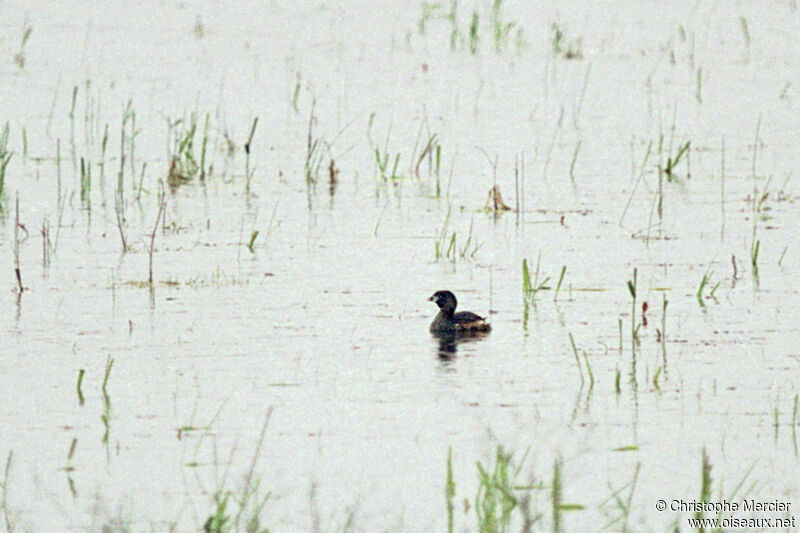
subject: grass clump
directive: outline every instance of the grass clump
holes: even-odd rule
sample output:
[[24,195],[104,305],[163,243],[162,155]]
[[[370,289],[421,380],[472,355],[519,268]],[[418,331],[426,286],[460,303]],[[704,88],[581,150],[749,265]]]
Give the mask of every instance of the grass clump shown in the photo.
[[508,46],[510,36],[515,27],[517,29],[515,41],[518,50],[524,47],[525,43],[524,32],[522,28],[515,22],[506,22],[502,16],[502,8],[503,0],[494,0],[492,4],[491,17],[491,22],[493,31],[495,50],[498,52]]
[[317,123],[317,118],[315,113],[316,103],[316,99],[312,99],[312,102],[307,130],[306,154],[304,167],[307,187],[313,186],[317,183],[324,158],[324,150],[330,150],[323,138],[317,137],[314,131],[314,127]]
[[497,446],[494,462],[485,466],[478,461],[477,465],[480,484],[475,501],[475,505],[478,523],[478,530],[482,533],[497,533],[509,531],[513,511],[520,503],[520,498],[515,494],[521,491],[530,491],[532,486],[521,486],[515,482],[524,461],[525,456],[515,468],[512,464],[513,452],[505,452],[502,446]]
[[440,2],[433,2],[423,1],[421,4],[421,15],[417,22],[417,31],[422,35],[427,32],[428,23],[436,19],[445,18],[449,16],[445,10],[443,4]]
[[709,269],[704,274],[702,278],[696,294],[696,297],[700,306],[705,307],[704,298],[711,298],[716,300],[714,294],[721,282],[718,281],[712,285],[713,271]]
[[[436,175],[437,185],[437,198],[439,195],[439,177],[441,165],[441,146],[439,142],[437,134],[433,133],[429,138],[418,158],[414,167],[414,174],[417,179],[420,179],[420,167],[427,159],[428,167],[428,175]],[[376,147],[376,154],[378,153]]]
[[673,156],[668,156],[663,166],[663,171],[667,176],[670,182],[675,175],[674,172],[675,168],[683,158],[683,157],[687,155],[691,147],[691,141],[687,141],[680,145],[675,155]]
[[555,21],[551,27],[551,41],[553,54],[557,57],[562,57],[565,59],[583,59],[582,46],[582,39],[568,40],[564,29]]
[[33,29],[26,20],[23,25],[22,35],[18,52],[14,56],[14,60],[17,65],[20,69],[24,69],[26,60],[25,48],[30,37]]
[[[482,40],[480,33],[482,27],[480,17],[479,9],[475,8],[466,18],[459,17],[459,0],[450,0],[448,8],[445,2],[438,2],[422,1],[421,6],[421,13],[417,23],[417,30],[420,35],[427,35],[429,27],[440,21],[449,25],[449,46],[451,51],[466,50],[476,56],[480,50],[480,44]],[[489,7],[488,20],[483,26],[491,36],[486,36],[486,42],[493,42],[495,51],[500,52],[508,48],[512,43],[518,53],[527,46],[524,30],[519,23],[504,19],[502,10],[503,6],[503,0],[492,0]]]
[[200,166],[195,156],[194,144],[197,127],[197,120],[194,113],[188,121],[181,119],[169,125],[170,133],[174,135],[172,152],[168,175],[168,185],[173,189],[192,180],[199,174]]
[[396,153],[393,159],[387,150],[382,150],[376,146],[375,149],[375,156],[378,173],[383,180],[387,181],[399,179],[401,176],[397,173],[400,157],[400,153]]
[[443,225],[438,237],[434,243],[435,247],[435,261],[446,260],[454,264],[459,260],[471,260],[476,254],[482,245],[477,241],[473,235],[473,222],[471,221],[467,237],[460,245],[456,231],[451,232],[448,239],[448,224],[450,216],[449,209]]
[[[712,467],[705,448],[703,448],[702,453],[701,482],[701,487],[699,499],[700,502],[707,502],[711,501],[711,482],[712,484],[711,471]],[[702,508],[695,513],[695,518],[699,519],[703,519],[704,515]]]
[[632,347],[635,349],[639,342],[639,330],[642,324],[642,323],[637,324],[636,319],[636,306],[638,282],[638,269],[634,267],[632,280],[627,280],[627,287],[632,299],[631,322],[631,335]]
[[91,162],[86,160],[81,156],[80,163],[80,197],[82,205],[87,209],[91,209],[91,195],[92,173],[92,169]]
[[[523,296],[526,302],[534,303],[537,293],[542,290],[548,290],[551,288],[546,284],[550,279],[549,277],[545,277],[540,282],[540,267],[541,251],[537,258],[536,269],[534,273],[533,280],[531,280],[527,259],[523,259],[522,266],[523,290]],[[564,271],[562,268],[562,280]],[[559,282],[559,287],[560,285],[561,279]]]
[[752,218],[753,222],[750,252],[749,254],[754,277],[758,278],[758,261],[760,245],[760,239],[757,238],[758,221],[767,222],[771,217],[766,212],[770,210],[770,206],[766,205],[770,193],[769,188],[772,180],[771,176],[760,190],[754,184],[754,189],[752,193]]
[[[584,376],[579,357],[578,352],[572,333],[570,331],[569,336],[571,345],[576,361],[578,367],[581,380],[582,387],[584,383]],[[594,377],[593,372],[591,366],[589,362],[588,355],[586,351],[582,350],[585,363],[588,373],[589,381],[589,385],[590,391],[593,387],[594,383]]]
[[202,527],[203,533],[233,533],[244,531],[251,533],[269,533],[269,529],[262,524],[262,517],[266,504],[272,495],[268,490],[265,494],[261,487],[261,479],[256,476],[256,468],[272,413],[271,407],[266,414],[257,445],[249,469],[244,477],[242,489],[234,490],[226,487],[227,483],[225,477],[218,481],[218,487],[214,492],[211,499],[212,508]]

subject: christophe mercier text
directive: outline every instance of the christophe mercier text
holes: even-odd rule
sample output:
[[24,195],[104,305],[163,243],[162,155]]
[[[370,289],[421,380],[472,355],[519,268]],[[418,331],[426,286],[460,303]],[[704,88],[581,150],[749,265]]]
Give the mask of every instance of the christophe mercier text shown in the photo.
[[675,499],[670,502],[670,510],[674,512],[695,512],[724,513],[735,513],[739,511],[748,512],[790,512],[791,502],[783,502],[775,500],[771,501],[759,501],[751,499],[746,499],[739,502],[723,500],[719,502],[699,501],[687,501]]

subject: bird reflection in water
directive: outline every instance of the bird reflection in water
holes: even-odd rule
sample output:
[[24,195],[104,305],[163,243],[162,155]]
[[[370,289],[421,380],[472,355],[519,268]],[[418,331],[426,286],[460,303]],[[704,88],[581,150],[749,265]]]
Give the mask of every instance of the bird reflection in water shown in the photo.
[[459,345],[469,343],[476,342],[487,336],[487,332],[472,332],[468,333],[462,332],[432,332],[432,337],[438,341],[437,352],[438,359],[443,362],[450,362],[454,360],[457,354],[457,349]]

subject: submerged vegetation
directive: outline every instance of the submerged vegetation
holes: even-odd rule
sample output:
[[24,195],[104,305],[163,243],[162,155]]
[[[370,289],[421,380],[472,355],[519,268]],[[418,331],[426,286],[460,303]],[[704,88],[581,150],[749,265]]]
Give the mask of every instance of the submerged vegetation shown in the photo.
[[[229,287],[249,286],[256,283],[253,279],[246,277],[242,277],[224,272],[219,266],[211,272],[199,274],[184,280],[180,280],[172,277],[158,281],[158,285],[165,287],[176,288],[186,287],[192,289],[222,288]],[[150,288],[154,282],[150,280],[131,280],[120,283],[121,285],[136,288]]]

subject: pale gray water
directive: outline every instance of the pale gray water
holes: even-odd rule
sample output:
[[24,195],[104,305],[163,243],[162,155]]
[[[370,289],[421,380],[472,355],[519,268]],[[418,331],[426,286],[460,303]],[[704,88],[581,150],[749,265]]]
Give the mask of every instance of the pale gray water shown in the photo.
[[[269,531],[447,531],[445,491],[448,448],[452,448],[456,531],[476,531],[477,460],[486,465],[498,444],[525,459],[517,481],[542,487],[531,492],[535,531],[552,529],[551,483],[555,458],[562,459],[563,502],[585,507],[563,513],[564,531],[623,530],[619,508],[608,498],[636,478],[627,525],[633,531],[688,530],[687,513],[656,512],[655,502],[699,499],[703,447],[712,463],[712,500],[751,498],[792,503],[791,512],[736,515],[783,518],[800,509],[793,414],[798,368],[797,138],[798,15],[792,2],[751,5],[738,3],[503,5],[502,20],[515,23],[508,45],[495,52],[488,2],[459,2],[461,32],[476,8],[481,20],[479,51],[450,50],[445,7],[418,33],[422,3],[337,4],[204,2],[84,3],[0,3],[0,125],[10,122],[10,161],[3,196],[0,392],[0,457],[3,461],[3,527],[14,531],[199,530],[214,508],[211,496],[219,489],[241,495],[267,413],[272,413],[253,473],[267,499],[260,518]],[[165,219],[155,241],[153,292],[147,288],[149,236],[156,221],[158,184],[169,172],[167,121],[188,117],[198,113],[197,150],[208,112],[212,177],[167,192]],[[455,291],[462,308],[489,315],[494,331],[442,358],[427,328],[437,309],[426,299],[437,288]],[[128,152],[124,180],[127,252],[122,254],[114,207],[122,115],[129,99],[137,120],[132,174]],[[496,179],[506,203],[515,208],[514,156],[524,153],[524,213],[489,214],[480,210],[495,179],[484,152],[498,161]],[[660,134],[666,150],[691,140],[690,160],[679,161],[676,181],[663,183],[663,217],[656,212]],[[533,269],[541,252],[541,268],[554,289],[563,264],[568,268],[560,292],[542,291],[524,313],[521,260]],[[313,100],[316,136],[331,144],[314,189],[306,186],[304,166]],[[462,249],[470,231],[479,248],[472,258],[436,261],[434,246],[446,221]],[[638,268],[637,323],[649,303],[632,381],[631,298],[625,286]],[[413,165],[432,133],[441,145],[440,196],[426,160],[415,178]],[[553,22],[580,44],[581,60],[553,55]],[[18,193],[20,208],[22,296],[14,293],[14,201]],[[399,155],[398,180],[383,181],[375,165],[375,145]],[[750,266],[754,187],[768,194],[757,216],[759,278]],[[80,157],[93,161],[91,212],[80,205]],[[568,334],[593,365],[594,387],[581,383]],[[46,219],[57,246],[49,267],[43,267],[41,228]],[[255,117],[250,194],[246,192],[244,145]],[[699,305],[695,293],[709,268],[716,296]],[[22,68],[15,59],[26,21],[32,29]],[[98,183],[104,125],[109,127],[104,186]],[[659,339],[662,295],[666,295],[666,360]],[[63,205],[60,229],[56,151],[60,139]],[[76,85],[74,165],[69,114]],[[332,193],[327,168],[331,155],[340,171]],[[105,403],[101,390],[107,357],[113,358]],[[142,201],[133,200],[145,162]],[[525,46],[515,46],[516,27],[523,27]],[[75,384],[84,368],[82,406]],[[233,141],[236,153],[228,158],[225,137]],[[623,354],[619,354],[619,319],[623,325]],[[258,229],[253,253],[245,245]],[[523,528],[517,513],[511,531]]]

